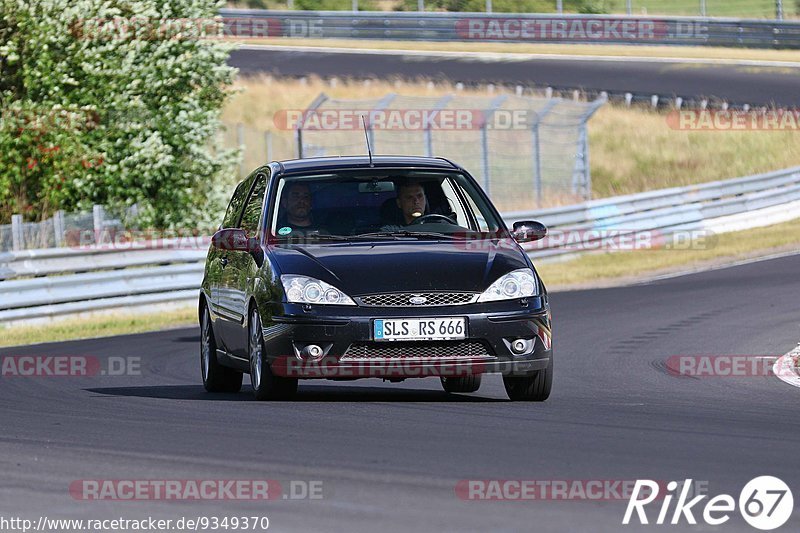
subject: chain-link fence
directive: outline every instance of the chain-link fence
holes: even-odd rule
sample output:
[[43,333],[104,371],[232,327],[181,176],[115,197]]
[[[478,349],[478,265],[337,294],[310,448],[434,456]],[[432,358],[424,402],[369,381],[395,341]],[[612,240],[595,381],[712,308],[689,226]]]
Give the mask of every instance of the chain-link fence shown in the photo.
[[333,100],[322,94],[306,111],[284,118],[296,132],[297,152],[301,157],[366,154],[365,134],[369,137],[374,155],[422,155],[448,158],[466,168],[482,185],[502,212],[578,202],[591,198],[591,179],[588,160],[587,121],[605,101],[583,102],[558,98],[535,98],[516,95],[478,96],[411,97],[392,94],[376,100]]
[[37,222],[24,222],[22,215],[12,215],[12,224],[0,225],[0,252],[72,246],[88,246],[95,244],[96,238],[107,239],[116,231],[134,229],[137,212],[136,206],[117,212],[108,212],[103,206],[95,205],[92,212],[65,213],[59,210],[50,218]]

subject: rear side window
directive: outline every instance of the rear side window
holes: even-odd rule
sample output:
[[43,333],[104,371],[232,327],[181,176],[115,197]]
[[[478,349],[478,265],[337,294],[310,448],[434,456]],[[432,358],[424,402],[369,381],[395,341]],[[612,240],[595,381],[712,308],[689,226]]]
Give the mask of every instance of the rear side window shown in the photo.
[[251,181],[249,179],[241,182],[236,188],[228,207],[222,223],[221,228],[231,228],[236,227],[236,223],[239,215],[245,202]]
[[249,237],[255,236],[258,232],[262,209],[263,201],[266,189],[267,182],[266,175],[262,173],[258,173],[256,177],[256,181],[254,185],[253,190],[248,200],[244,210],[241,222],[240,227],[245,230]]

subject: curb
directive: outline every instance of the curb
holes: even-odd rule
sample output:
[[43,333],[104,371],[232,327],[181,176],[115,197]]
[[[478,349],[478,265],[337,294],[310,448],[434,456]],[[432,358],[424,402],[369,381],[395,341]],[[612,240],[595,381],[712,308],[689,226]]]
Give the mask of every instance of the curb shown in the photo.
[[800,358],[800,343],[796,348],[778,359],[773,366],[773,373],[782,381],[788,384],[796,387],[800,387],[800,370],[797,365],[798,361]]

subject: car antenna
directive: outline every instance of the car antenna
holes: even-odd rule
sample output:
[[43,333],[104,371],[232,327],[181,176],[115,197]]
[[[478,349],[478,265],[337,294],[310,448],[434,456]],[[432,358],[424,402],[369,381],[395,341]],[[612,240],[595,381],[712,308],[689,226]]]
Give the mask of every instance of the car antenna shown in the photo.
[[366,143],[367,148],[369,156],[370,163],[370,167],[374,167],[373,161],[372,158],[372,154],[368,132],[364,115],[361,115],[363,127],[364,127]]

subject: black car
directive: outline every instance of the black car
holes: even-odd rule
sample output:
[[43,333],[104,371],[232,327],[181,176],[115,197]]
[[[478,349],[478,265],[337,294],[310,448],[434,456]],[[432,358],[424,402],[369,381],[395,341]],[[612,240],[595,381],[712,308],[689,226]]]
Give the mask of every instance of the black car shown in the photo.
[[288,399],[296,393],[299,379],[348,380],[375,376],[392,382],[414,377],[437,376],[447,392],[475,392],[480,386],[482,373],[502,373],[506,391],[512,400],[544,401],[550,395],[553,373],[551,321],[547,292],[528,256],[517,243],[544,238],[547,229],[538,222],[517,222],[510,232],[492,203],[467,171],[446,159],[384,156],[320,158],[274,162],[255,171],[237,186],[208,254],[199,302],[202,377],[206,391],[239,392],[244,374],[249,372],[256,399]]

